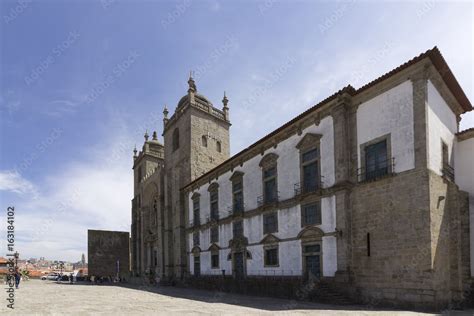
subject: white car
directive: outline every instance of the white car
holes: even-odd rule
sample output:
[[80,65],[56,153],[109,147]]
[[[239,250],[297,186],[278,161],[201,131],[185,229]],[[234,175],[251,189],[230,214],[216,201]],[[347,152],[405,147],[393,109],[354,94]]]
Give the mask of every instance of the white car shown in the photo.
[[52,272],[54,273],[50,273],[41,277],[41,280],[57,280],[57,279],[59,275],[58,273]]

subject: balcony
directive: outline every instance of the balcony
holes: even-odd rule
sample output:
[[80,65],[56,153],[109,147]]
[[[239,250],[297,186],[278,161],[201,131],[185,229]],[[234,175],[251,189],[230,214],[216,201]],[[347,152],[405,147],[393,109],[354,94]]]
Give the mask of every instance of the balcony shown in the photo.
[[258,197],[257,198],[257,206],[260,207],[275,204],[279,202],[280,198],[279,190],[272,195],[267,195],[269,196],[262,195]]
[[358,169],[357,173],[358,177],[358,182],[364,182],[373,181],[390,176],[394,174],[395,158],[391,158],[384,161],[379,162],[375,165],[370,165],[368,170],[364,167]]
[[235,204],[227,209],[228,215],[231,216],[238,216],[243,214],[245,208],[245,204]]
[[313,183],[307,183],[305,184],[301,182],[297,183],[294,184],[294,190],[295,196],[301,195],[302,194],[313,193],[318,191],[323,188],[322,187],[323,182],[320,179],[319,182]]
[[217,222],[219,219],[219,215],[218,213],[212,214],[211,212],[211,215],[206,217],[206,222],[209,223]]
[[200,226],[200,219],[198,218],[195,220],[190,220],[189,225],[189,227],[196,227]]
[[448,180],[452,182],[456,181],[455,180],[455,172],[453,167],[448,164],[444,164],[443,166],[442,173],[443,177]]

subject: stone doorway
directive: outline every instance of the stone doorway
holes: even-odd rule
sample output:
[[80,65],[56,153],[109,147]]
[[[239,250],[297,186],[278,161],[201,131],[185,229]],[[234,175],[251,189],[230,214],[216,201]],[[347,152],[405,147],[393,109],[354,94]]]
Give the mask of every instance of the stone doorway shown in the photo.
[[242,252],[235,252],[233,255],[233,262],[234,274],[235,278],[240,279],[242,279],[245,275],[244,255],[244,253]]

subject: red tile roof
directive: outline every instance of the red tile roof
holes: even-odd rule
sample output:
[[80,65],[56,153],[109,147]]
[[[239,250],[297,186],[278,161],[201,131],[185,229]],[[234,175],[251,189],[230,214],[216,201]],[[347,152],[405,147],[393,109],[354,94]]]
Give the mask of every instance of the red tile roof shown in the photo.
[[473,109],[472,105],[454,76],[438,48],[436,46],[431,49],[410,60],[390,71],[378,78],[368,83],[356,90],[350,85],[347,86],[318,103],[275,130],[233,156],[204,174],[194,180],[181,189],[185,189],[219,169],[224,165],[236,160],[251,149],[256,147],[265,141],[296,122],[324,104],[334,99],[339,95],[345,92],[353,96],[358,94],[370,88],[409,67],[426,58],[429,58],[442,77],[445,83],[465,112],[470,111]]

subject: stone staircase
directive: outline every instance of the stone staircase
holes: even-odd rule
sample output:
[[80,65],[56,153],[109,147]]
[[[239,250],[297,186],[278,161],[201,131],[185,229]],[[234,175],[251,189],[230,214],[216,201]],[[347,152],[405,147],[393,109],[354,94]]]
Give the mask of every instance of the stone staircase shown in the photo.
[[351,299],[346,295],[337,290],[332,286],[328,283],[320,280],[316,281],[308,281],[300,291],[297,295],[301,299],[319,303],[341,305],[354,305],[357,303]]

